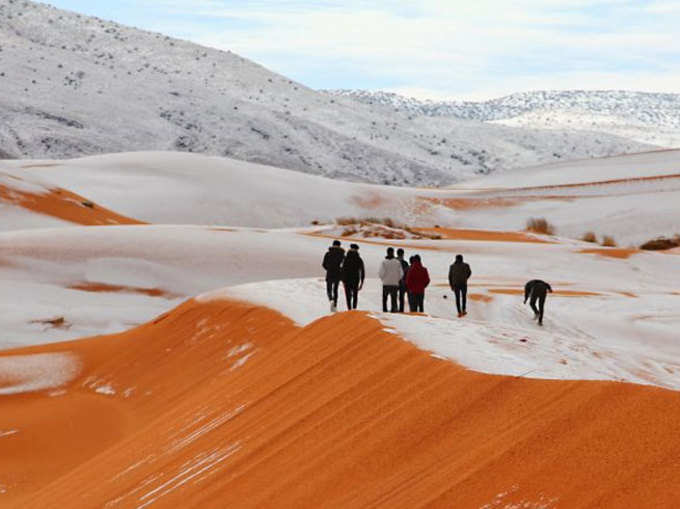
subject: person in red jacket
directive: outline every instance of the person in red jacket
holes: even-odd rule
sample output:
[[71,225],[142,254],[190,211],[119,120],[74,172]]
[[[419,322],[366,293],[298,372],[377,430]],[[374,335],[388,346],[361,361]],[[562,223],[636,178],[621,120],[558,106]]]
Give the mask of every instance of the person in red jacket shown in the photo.
[[413,258],[413,262],[407,274],[406,283],[408,290],[413,296],[416,312],[424,312],[424,298],[425,288],[429,285],[430,281],[428,270],[422,265],[420,256],[416,254]]

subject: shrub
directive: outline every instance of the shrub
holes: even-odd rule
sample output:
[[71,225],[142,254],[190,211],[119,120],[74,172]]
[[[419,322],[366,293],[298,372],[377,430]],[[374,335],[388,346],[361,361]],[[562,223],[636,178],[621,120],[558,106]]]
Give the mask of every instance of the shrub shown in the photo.
[[399,239],[406,238],[404,232],[411,234],[415,238],[425,238],[433,240],[438,240],[443,237],[438,234],[418,231],[407,225],[394,222],[391,218],[386,218],[368,217],[364,218],[344,217],[340,217],[335,220],[337,225],[346,227],[340,235],[344,237],[354,235],[361,232],[364,237],[372,237],[379,236],[384,238]]
[[677,235],[673,238],[660,237],[646,242],[640,246],[640,249],[647,250],[663,250],[672,249],[676,247],[680,247],[680,235]]
[[340,217],[336,219],[336,223],[341,226],[351,225],[359,223],[359,221],[357,218],[347,217]]
[[591,231],[584,233],[581,239],[582,241],[592,243],[596,243],[598,242],[597,237],[595,233]]
[[553,225],[548,222],[545,218],[530,218],[527,222],[526,227],[526,231],[536,233],[549,235],[553,235],[556,231]]
[[605,247],[616,247],[617,245],[616,241],[615,240],[612,236],[604,235],[602,239],[601,245]]

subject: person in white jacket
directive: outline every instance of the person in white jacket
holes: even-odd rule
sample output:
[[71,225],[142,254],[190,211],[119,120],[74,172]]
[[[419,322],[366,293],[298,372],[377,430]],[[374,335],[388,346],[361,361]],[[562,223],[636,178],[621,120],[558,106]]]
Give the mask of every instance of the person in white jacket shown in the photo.
[[390,313],[398,312],[398,305],[397,300],[400,281],[404,275],[401,262],[394,256],[394,249],[390,246],[387,250],[387,255],[381,264],[379,271],[379,276],[383,285],[383,296],[382,298],[383,312],[387,312],[387,301],[389,295],[391,304]]

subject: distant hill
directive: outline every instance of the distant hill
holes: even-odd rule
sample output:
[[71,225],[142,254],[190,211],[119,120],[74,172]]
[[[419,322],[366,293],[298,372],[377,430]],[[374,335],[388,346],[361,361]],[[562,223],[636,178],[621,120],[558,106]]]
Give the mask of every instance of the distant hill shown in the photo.
[[145,150],[165,150],[194,152],[228,157],[342,179],[390,184],[445,185],[474,175],[560,160],[595,157],[648,150],[653,146],[622,137],[568,129],[519,128],[445,116],[429,117],[395,108],[317,92],[228,51],[221,51],[28,1],[0,0],[0,158],[64,158],[103,153]]
[[421,100],[383,91],[347,90],[328,90],[329,95],[350,97],[364,104],[379,104],[412,114],[433,117],[446,117],[500,123],[512,126],[542,129],[581,129],[622,136],[642,142],[671,147],[680,147],[680,94],[635,92],[610,90],[594,91],[575,90],[565,91],[538,91],[513,94],[501,98],[478,102],[464,101],[435,101]]

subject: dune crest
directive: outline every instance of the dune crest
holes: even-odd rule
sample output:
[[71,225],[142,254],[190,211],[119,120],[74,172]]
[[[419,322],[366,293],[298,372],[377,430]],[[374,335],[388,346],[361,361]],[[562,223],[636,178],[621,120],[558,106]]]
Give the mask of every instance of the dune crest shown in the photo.
[[24,189],[14,188],[0,184],[0,201],[12,203],[30,211],[64,220],[72,223],[84,225],[145,224],[140,221],[122,215],[100,206],[89,200],[77,194],[62,188],[38,190],[41,192],[30,192]]

